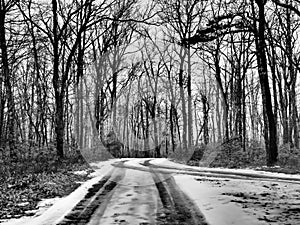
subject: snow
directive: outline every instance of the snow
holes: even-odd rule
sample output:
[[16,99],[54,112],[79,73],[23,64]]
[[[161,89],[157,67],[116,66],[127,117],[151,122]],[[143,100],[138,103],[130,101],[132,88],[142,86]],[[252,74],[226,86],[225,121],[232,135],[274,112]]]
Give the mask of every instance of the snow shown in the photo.
[[23,224],[21,225],[27,224],[31,224],[31,222],[34,218],[39,216],[43,214],[49,207],[53,205],[58,201],[61,199],[57,197],[56,198],[44,199],[41,200],[37,205],[38,209],[34,210],[29,210],[25,212],[29,213],[33,213],[36,215],[32,216],[27,216],[15,219],[4,220],[3,219],[2,224],[0,220],[1,225],[14,225]]
[[151,164],[161,166],[172,169],[183,170],[196,171],[198,172],[215,173],[230,174],[235,175],[246,176],[256,178],[274,179],[278,179],[296,181],[300,183],[300,174],[293,174],[277,173],[271,172],[261,171],[250,169],[236,169],[220,168],[216,168],[200,167],[190,166],[173,162],[165,158],[158,158],[160,159],[155,159],[151,161]]
[[290,224],[300,224],[300,216],[296,213],[288,213],[295,209],[299,209],[300,205],[299,184],[289,184],[281,182],[258,181],[250,180],[246,181],[215,178],[200,178],[195,176],[179,175],[174,176],[176,182],[181,189],[194,201],[206,218],[209,224],[214,225],[236,225],[240,224],[247,225],[259,225],[270,224],[271,221],[273,225]]
[[[155,224],[155,220],[157,213],[161,210],[162,206],[157,189],[153,182],[150,186],[148,181],[152,180],[152,176],[149,172],[127,169],[124,177],[121,182],[119,182],[100,220],[95,223],[98,224],[104,225],[117,224],[126,224],[130,225],[151,224]],[[134,165],[142,160],[135,160],[130,164]],[[122,171],[122,168],[118,169]],[[94,224],[92,220],[91,224]]]
[[100,162],[94,165],[98,168],[91,176],[95,177],[84,183],[68,196],[58,199],[56,199],[55,203],[49,208],[41,214],[39,213],[33,217],[23,217],[19,219],[13,219],[6,222],[1,223],[1,225],[22,225],[26,224],[35,225],[54,225],[64,217],[86,194],[89,188],[94,184],[98,182],[113,168],[111,164],[115,160],[110,161]]
[[56,198],[44,199],[37,204],[38,207],[41,208],[39,207],[44,208],[50,206],[51,206],[57,201],[61,198],[58,197],[54,197]]
[[[199,167],[189,166],[173,162],[167,159],[130,159],[123,158],[90,164],[96,170],[91,175],[91,180],[87,181],[67,197],[42,201],[39,210],[46,209],[42,214],[40,210],[35,217],[27,217],[11,220],[0,225],[51,225],[61,220],[85,195],[90,187],[115,167],[113,178],[123,173],[124,177],[120,180],[116,180],[117,186],[110,194],[103,207],[97,210],[102,210],[97,219],[92,220],[90,224],[128,224],[132,225],[146,223],[155,224],[155,217],[161,211],[162,205],[158,192],[153,182],[151,172],[170,172],[180,189],[192,199],[204,215],[209,225],[266,225],[271,223],[275,225],[287,224],[300,225],[300,175],[293,175],[245,169],[234,169]],[[150,163],[162,167],[156,170],[142,165],[146,160],[150,160]],[[226,176],[211,177],[217,173]],[[50,204],[54,205],[47,209]]]
[[175,180],[177,184],[196,204],[204,215],[208,223],[212,225],[225,225],[229,224],[234,225],[238,225],[242,224],[245,225],[262,224],[256,222],[255,219],[246,213],[239,207],[235,204],[231,202],[228,198],[221,195],[222,191],[226,192],[227,190],[220,189],[214,188],[211,184],[207,183],[202,183],[196,182],[194,177],[190,176],[182,175],[176,175]]
[[71,172],[76,175],[81,175],[83,176],[89,173],[88,172],[87,170],[83,170],[81,171],[77,171]]
[[[142,209],[143,202],[136,201],[144,198],[136,193],[132,192],[132,188],[127,187],[133,185],[146,187],[151,179],[144,175],[147,179],[142,179],[141,174],[149,174],[150,169],[140,164],[147,160],[152,164],[165,166],[158,171],[166,171],[173,172],[174,178],[179,187],[194,201],[211,225],[236,225],[240,224],[251,225],[256,225],[276,224],[280,225],[285,223],[290,224],[300,224],[300,218],[292,213],[286,214],[288,210],[292,210],[300,206],[299,181],[299,175],[292,175],[280,173],[275,173],[245,169],[202,168],[179,164],[172,162],[167,159],[125,159],[124,166],[130,168],[126,170],[130,178],[131,182],[127,183],[123,181],[118,184],[124,187],[116,190],[112,198],[102,219],[100,224],[112,224],[116,221],[125,221],[129,224],[135,224],[139,217],[136,215],[146,215],[142,212],[130,214],[132,209],[138,204]],[[228,175],[235,175],[250,176],[250,179],[238,179],[206,177],[193,176],[179,173],[180,172],[190,172],[193,171],[211,173],[219,172]],[[142,182],[139,184],[133,184],[137,178]],[[133,205],[131,197],[135,200]],[[262,178],[259,180],[252,178]],[[279,178],[284,180],[278,180]]]

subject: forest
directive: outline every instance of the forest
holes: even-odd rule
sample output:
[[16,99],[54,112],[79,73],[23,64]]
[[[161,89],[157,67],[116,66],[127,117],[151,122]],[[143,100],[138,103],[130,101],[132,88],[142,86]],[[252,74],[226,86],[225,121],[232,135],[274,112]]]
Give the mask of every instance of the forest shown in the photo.
[[300,55],[300,0],[145,0],[55,0],[49,1],[27,0],[0,0],[0,163],[4,164],[42,159],[61,160],[81,154],[89,161],[105,157],[110,154],[114,157],[166,157],[170,156],[192,158],[195,151],[218,150],[225,158],[234,155],[244,162],[254,162],[258,160],[269,166],[290,162],[299,165],[299,82],[298,78]]

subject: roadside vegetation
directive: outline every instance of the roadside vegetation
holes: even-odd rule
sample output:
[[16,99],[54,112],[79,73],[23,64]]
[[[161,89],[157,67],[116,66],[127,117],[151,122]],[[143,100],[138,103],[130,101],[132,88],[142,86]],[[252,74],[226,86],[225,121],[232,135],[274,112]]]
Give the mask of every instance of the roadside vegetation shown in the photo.
[[222,144],[218,145],[201,145],[195,149],[195,152],[187,164],[195,166],[220,167],[225,168],[248,168],[267,171],[274,172],[278,172],[290,174],[295,174],[300,173],[300,152],[296,148],[292,148],[288,145],[279,146],[279,150],[278,161],[275,165],[271,167],[267,167],[265,163],[266,159],[266,155],[264,149],[260,144],[255,141],[252,141],[251,144],[244,149],[241,143],[236,139],[232,139],[232,140]]
[[[299,120],[300,66],[300,21],[299,0],[270,0],[266,1],[250,0],[225,1],[221,0],[202,1],[196,0],[147,0],[145,4],[138,0],[53,0],[49,1],[31,0],[24,1],[10,0],[0,0],[0,211],[0,218],[18,217],[30,213],[41,199],[68,194],[78,186],[80,181],[87,179],[87,175],[81,176],[73,174],[74,170],[89,168],[81,157],[78,149],[86,149],[82,153],[86,159],[133,157],[167,157],[171,156],[193,165],[234,168],[256,168],[273,171],[293,173],[299,172],[300,163],[300,124]],[[196,146],[195,154],[190,158],[188,151]]]
[[[92,171],[88,165],[79,155],[68,155],[68,157],[64,159],[59,159],[48,153],[50,149],[35,149],[40,151],[38,152],[34,152],[35,157],[25,159],[16,161],[12,161],[0,164],[0,221],[7,219],[18,218],[24,216],[33,216],[38,210],[38,204],[41,200],[66,196],[75,190],[83,182],[89,179],[88,175]],[[81,173],[76,173],[76,171],[85,171]]]

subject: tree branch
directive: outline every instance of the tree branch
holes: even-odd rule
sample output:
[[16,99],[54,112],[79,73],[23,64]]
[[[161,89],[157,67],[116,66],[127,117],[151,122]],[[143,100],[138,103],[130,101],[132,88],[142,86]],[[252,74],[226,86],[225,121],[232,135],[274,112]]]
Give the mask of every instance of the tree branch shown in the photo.
[[[300,10],[296,8],[296,7],[286,3],[284,3],[279,0],[272,0],[272,2],[281,7],[292,10],[292,11],[298,15],[300,18]],[[300,4],[300,1],[296,0],[297,3]]]

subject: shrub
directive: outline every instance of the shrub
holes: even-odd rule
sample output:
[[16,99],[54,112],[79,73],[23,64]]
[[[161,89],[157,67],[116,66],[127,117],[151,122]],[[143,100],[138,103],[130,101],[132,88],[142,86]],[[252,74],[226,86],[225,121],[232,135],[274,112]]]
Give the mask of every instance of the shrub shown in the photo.
[[300,154],[299,150],[295,148],[291,148],[289,144],[284,144],[279,147],[278,164],[280,166],[289,168],[293,168],[297,170],[299,170],[300,166]]
[[250,141],[246,147],[244,151],[242,142],[237,138],[233,138],[215,147],[211,154],[212,156],[214,152],[214,157],[209,165],[209,166],[214,167],[218,167],[237,168],[255,166],[260,166],[265,164],[265,153],[264,149],[260,143],[255,141]]

